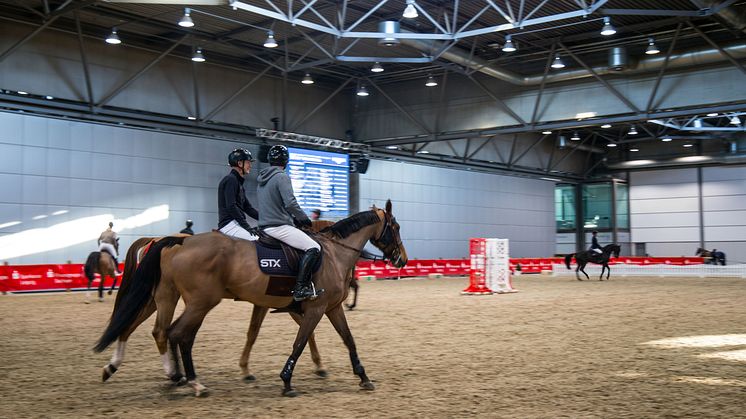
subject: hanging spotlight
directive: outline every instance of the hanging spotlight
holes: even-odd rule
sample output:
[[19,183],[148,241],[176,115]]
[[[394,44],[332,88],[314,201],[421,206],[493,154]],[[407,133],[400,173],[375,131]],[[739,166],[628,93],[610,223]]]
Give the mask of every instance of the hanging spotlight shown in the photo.
[[617,147],[617,144],[612,142],[610,143],[609,144],[608,142],[607,147],[614,148],[612,147]]
[[16,92],[20,95],[28,95],[28,92],[24,91],[18,91]]
[[601,125],[602,130],[603,129],[607,129],[612,127],[612,125],[610,124],[605,124]]
[[577,131],[576,130],[570,138],[570,140],[575,141],[579,141],[580,139],[580,137]]
[[517,47],[512,41],[512,36],[507,34],[506,38],[506,42],[502,49],[503,52],[513,52],[517,51]]
[[306,73],[301,82],[303,84],[309,85],[314,84],[314,80],[312,78],[309,73]]
[[712,112],[714,113],[709,113],[705,116],[711,117],[715,117],[719,115],[717,112]]
[[116,27],[114,28],[113,28],[111,33],[105,40],[105,42],[109,44],[116,45],[121,44],[122,41],[120,39],[117,33],[117,31]]
[[356,96],[360,96],[364,97],[369,96],[369,93],[365,85],[361,85],[356,94],[358,95]]
[[648,39],[648,46],[646,49],[645,54],[650,55],[654,55],[660,53],[660,49],[656,46],[654,38],[653,39],[652,37]]
[[195,52],[192,56],[191,59],[192,61],[202,63],[200,62],[205,62],[206,60],[202,52],[202,49],[198,47]]
[[737,116],[733,116],[730,120],[730,124],[733,125],[740,125],[741,123],[741,121],[739,117]]
[[543,133],[541,134],[547,135],[552,134],[552,131],[550,130],[545,130],[541,132]]
[[430,75],[427,80],[425,84],[425,86],[430,87],[434,87],[438,85],[437,81],[435,79],[432,75]]
[[616,30],[610,21],[610,17],[606,16],[608,17],[604,17],[604,24],[600,33],[601,35],[606,36],[610,36],[615,34]]
[[637,135],[638,133],[634,125],[632,125],[629,130],[628,135]]
[[278,45],[274,37],[274,33],[271,29],[269,32],[268,30],[268,36],[263,45],[264,47],[269,48],[276,48]]
[[371,72],[378,73],[383,72],[384,70],[384,69],[379,62],[375,62],[375,63],[371,68]]
[[694,145],[690,143],[686,143],[682,145],[684,146],[682,147],[688,148],[693,146]]
[[190,16],[190,11],[189,7],[184,9],[184,14],[183,16],[178,23],[178,25],[182,27],[189,28],[193,27],[195,25],[191,17]]
[[673,139],[669,137],[665,137],[660,140],[663,142],[671,142],[672,140]]
[[418,17],[418,13],[415,6],[414,7],[415,1],[416,0],[406,0],[407,5],[402,15],[404,18],[413,19]]
[[561,59],[560,55],[558,54],[557,54],[552,64],[551,65],[552,68],[557,69],[561,69],[565,67],[566,66]]
[[637,148],[632,148],[628,150],[631,152],[639,152],[639,149]]

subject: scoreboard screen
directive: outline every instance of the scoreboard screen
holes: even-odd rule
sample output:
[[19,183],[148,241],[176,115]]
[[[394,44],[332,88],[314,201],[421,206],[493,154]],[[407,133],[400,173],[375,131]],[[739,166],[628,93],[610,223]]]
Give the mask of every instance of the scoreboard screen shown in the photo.
[[288,173],[291,179],[295,196],[301,207],[307,214],[314,209],[319,209],[322,213],[322,218],[343,218],[349,216],[349,157],[345,154],[295,148],[289,148],[290,158],[288,165]]

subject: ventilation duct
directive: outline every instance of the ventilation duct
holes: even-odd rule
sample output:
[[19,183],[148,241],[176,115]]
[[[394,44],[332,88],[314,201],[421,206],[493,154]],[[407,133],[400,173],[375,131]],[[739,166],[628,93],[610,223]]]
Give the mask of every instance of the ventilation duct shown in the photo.
[[626,48],[621,46],[620,46],[610,48],[609,52],[608,63],[610,69],[616,71],[621,71],[627,68],[629,64],[629,59]]
[[[400,33],[400,25],[398,21],[384,21],[379,23],[379,31],[388,34],[396,34]],[[378,44],[389,47],[399,45],[400,42],[399,39],[392,37],[386,37],[379,40]]]

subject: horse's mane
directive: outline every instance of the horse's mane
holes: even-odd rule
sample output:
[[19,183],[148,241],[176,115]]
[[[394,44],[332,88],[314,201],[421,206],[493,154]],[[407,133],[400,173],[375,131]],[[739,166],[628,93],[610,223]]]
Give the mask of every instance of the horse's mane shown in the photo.
[[320,232],[330,232],[342,238],[344,238],[366,226],[380,222],[380,218],[375,210],[371,210],[358,213],[339,221],[325,228]]

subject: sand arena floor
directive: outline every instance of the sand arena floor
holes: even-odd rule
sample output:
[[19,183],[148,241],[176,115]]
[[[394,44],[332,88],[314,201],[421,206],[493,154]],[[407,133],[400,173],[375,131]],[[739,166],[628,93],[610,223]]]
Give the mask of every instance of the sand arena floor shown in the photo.
[[[359,309],[347,314],[363,363],[378,388],[373,392],[360,392],[344,345],[325,318],[316,332],[324,363],[330,374],[326,380],[315,376],[308,349],[295,369],[294,384],[303,394],[295,400],[281,397],[280,370],[288,354],[297,327],[286,314],[269,315],[253,352],[252,366],[258,381],[244,384],[237,364],[252,308],[248,303],[225,301],[209,314],[195,344],[195,362],[198,374],[211,391],[207,398],[195,398],[190,387],[168,388],[151,334],[152,318],[131,336],[125,360],[118,373],[106,384],[100,382],[101,370],[113,352],[94,354],[90,349],[103,329],[114,302],[110,296],[105,303],[83,304],[84,294],[0,296],[0,417],[14,418],[29,417],[403,417],[633,417],[746,417],[746,279],[614,278],[608,282],[578,282],[569,277],[522,276],[515,281],[520,294],[474,297],[458,295],[467,279],[383,281],[362,283]],[[687,346],[674,348],[644,343],[667,338],[737,334],[726,344],[696,339]]]

